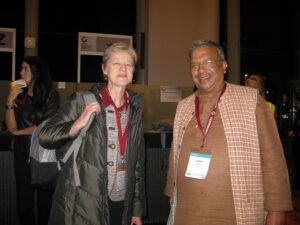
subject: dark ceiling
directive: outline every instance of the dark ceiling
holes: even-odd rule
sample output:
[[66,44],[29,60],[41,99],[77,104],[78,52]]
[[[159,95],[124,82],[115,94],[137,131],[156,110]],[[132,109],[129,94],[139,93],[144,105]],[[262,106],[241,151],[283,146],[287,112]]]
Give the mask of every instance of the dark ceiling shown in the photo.
[[299,4],[299,0],[276,0],[270,1],[250,0],[241,0],[241,80],[243,80],[243,75],[247,73],[259,73],[266,77],[266,83],[271,94],[271,97],[274,102],[280,99],[282,94],[290,94],[292,88],[297,89],[295,80],[299,80],[299,46],[300,40],[299,36],[300,32]]

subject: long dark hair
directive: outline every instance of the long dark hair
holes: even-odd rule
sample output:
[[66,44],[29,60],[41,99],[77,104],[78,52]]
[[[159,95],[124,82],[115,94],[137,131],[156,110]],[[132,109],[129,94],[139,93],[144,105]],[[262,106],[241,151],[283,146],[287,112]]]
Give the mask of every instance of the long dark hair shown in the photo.
[[52,89],[52,81],[50,71],[48,66],[45,60],[40,57],[36,56],[29,56],[24,59],[24,62],[28,63],[29,64],[32,75],[31,81],[33,85],[33,99],[35,110],[39,111],[39,113],[44,113],[46,109],[46,103]]

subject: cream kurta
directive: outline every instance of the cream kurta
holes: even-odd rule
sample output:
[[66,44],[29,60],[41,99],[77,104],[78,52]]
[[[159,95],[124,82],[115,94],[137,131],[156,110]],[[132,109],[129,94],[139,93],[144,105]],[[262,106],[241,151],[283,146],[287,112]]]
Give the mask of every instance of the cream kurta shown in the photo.
[[[177,204],[175,216],[175,224],[204,225],[232,225],[237,224],[235,210],[230,173],[229,158],[227,143],[224,129],[219,110],[218,110],[206,140],[205,148],[212,154],[212,158],[207,178],[205,180],[201,180],[185,177],[189,154],[192,151],[199,152],[202,141],[202,134],[196,126],[197,123],[194,116],[186,126],[181,145],[180,156],[178,162],[177,181]],[[272,114],[264,100],[260,97],[257,102],[256,111],[257,127],[260,147],[261,151],[262,169],[264,172],[263,180],[264,200],[265,210],[276,211],[289,210],[292,208],[285,161],[282,153],[282,149]],[[173,191],[172,185],[174,182],[173,175],[172,160],[173,156],[171,151],[170,160],[170,170],[168,174],[168,182],[166,190],[166,194],[171,196]],[[244,214],[248,214],[246,208]]]

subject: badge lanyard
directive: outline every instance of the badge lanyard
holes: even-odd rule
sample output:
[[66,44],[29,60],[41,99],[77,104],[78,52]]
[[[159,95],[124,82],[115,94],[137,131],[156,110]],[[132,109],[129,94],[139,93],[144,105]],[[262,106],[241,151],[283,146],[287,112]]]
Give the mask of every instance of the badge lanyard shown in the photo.
[[205,143],[206,138],[208,134],[210,128],[215,117],[216,112],[218,104],[222,95],[224,94],[226,87],[226,83],[225,83],[223,88],[217,101],[209,116],[205,130],[203,128],[201,124],[201,122],[199,112],[200,104],[199,97],[197,96],[195,96],[195,115],[197,122],[199,128],[203,136],[201,148],[203,148]]
[[[118,129],[118,136],[120,151],[122,161],[124,160],[124,156],[125,152],[127,139],[128,135],[128,131],[129,121],[127,121],[125,129],[123,133],[122,134],[122,130],[121,123],[120,114],[123,108],[124,107],[119,108],[118,109],[112,100],[112,104],[113,106],[115,111],[115,115],[117,123]],[[126,110],[128,106],[128,98],[126,93],[125,95],[125,106]]]

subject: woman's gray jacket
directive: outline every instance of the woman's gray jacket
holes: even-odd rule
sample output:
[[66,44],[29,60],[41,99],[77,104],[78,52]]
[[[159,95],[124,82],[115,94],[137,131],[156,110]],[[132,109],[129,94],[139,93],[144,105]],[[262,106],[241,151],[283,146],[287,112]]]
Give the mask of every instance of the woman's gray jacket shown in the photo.
[[[83,139],[76,159],[79,173],[80,185],[76,187],[74,181],[72,156],[64,165],[57,182],[49,223],[51,225],[109,225],[108,189],[107,154],[107,137],[106,118],[104,106],[102,101],[98,94],[101,85],[95,85],[91,90],[95,95],[101,107],[101,113],[97,114]],[[143,111],[144,105],[143,94],[132,92],[128,90],[130,102],[130,109],[129,130],[127,144],[126,192],[124,202],[123,225],[130,224],[132,216],[144,217],[145,207],[145,180],[144,161],[145,155],[143,117]],[[76,137],[72,137],[68,133],[75,120],[80,116],[84,108],[84,103],[80,92],[72,95],[61,107],[42,130],[39,136],[40,140],[40,144],[47,148],[57,148],[56,152],[58,156],[65,150]]]

